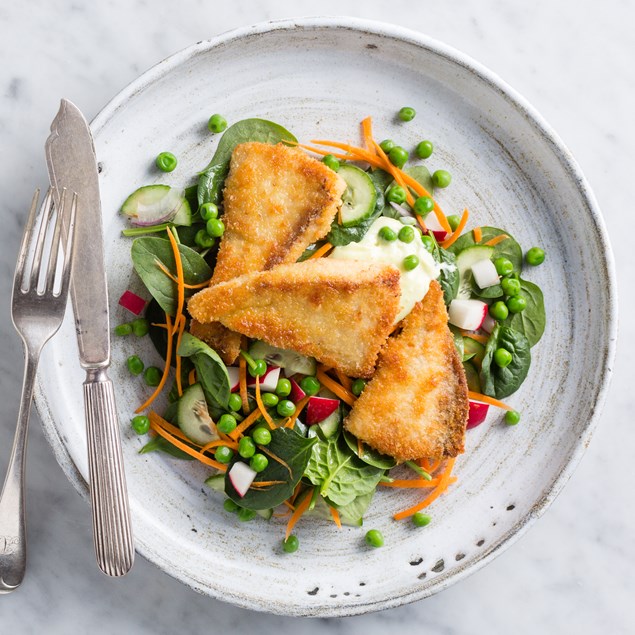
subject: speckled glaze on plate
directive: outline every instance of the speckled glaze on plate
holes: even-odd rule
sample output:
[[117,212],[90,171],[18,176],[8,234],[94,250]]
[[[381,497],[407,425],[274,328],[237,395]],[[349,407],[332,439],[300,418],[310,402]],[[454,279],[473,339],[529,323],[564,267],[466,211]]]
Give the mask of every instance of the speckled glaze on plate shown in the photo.
[[[604,225],[592,194],[572,156],[537,113],[499,78],[464,55],[421,34],[389,25],[344,18],[314,18],[263,24],[235,31],[183,50],[145,73],[110,102],[92,123],[100,169],[112,324],[128,319],[116,301],[125,289],[142,290],[129,262],[129,241],[119,236],[124,223],[117,213],[126,195],[140,185],[155,182],[185,185],[206,165],[218,140],[205,129],[208,116],[218,111],[231,121],[258,116],[282,123],[304,141],[318,136],[359,141],[358,121],[372,114],[377,138],[394,138],[410,149],[424,137],[433,140],[436,150],[427,165],[451,170],[454,183],[437,197],[448,214],[470,208],[472,225],[488,224],[508,229],[525,249],[540,244],[547,252],[546,264],[524,274],[543,288],[549,317],[546,332],[534,350],[529,379],[508,402],[522,412],[522,424],[509,429],[497,413],[467,435],[467,451],[456,461],[457,484],[430,508],[434,523],[423,529],[392,521],[391,513],[417,501],[416,492],[379,492],[367,516],[364,528],[337,529],[329,522],[304,520],[297,528],[302,548],[294,555],[282,554],[279,547],[285,521],[239,523],[202,484],[207,474],[205,467],[160,456],[136,454],[145,440],[133,435],[127,421],[148,390],[126,373],[125,358],[135,351],[149,364],[160,363],[148,340],[118,339],[113,344],[113,364],[137,549],[142,555],[195,590],[243,607],[287,615],[346,616],[396,606],[434,594],[488,563],[539,518],[569,478],[589,442],[608,384],[615,347],[617,306],[612,259]],[[61,466],[80,493],[86,497],[87,463],[81,385],[84,377],[77,360],[74,328],[69,310],[64,326],[42,356],[36,400],[46,433]],[[180,166],[171,174],[157,174],[152,159],[163,149],[176,153]],[[367,528],[382,529],[386,547],[369,551],[362,538]],[[395,120],[395,112],[405,104],[417,108],[417,118],[408,125]]]

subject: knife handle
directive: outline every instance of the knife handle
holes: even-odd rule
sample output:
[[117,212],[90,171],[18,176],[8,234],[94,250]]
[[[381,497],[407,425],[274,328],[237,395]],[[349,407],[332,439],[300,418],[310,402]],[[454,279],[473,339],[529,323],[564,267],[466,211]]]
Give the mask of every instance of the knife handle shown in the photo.
[[134,560],[134,546],[116,410],[113,384],[107,377],[105,369],[87,370],[87,378],[83,385],[88,444],[89,468],[95,553],[99,567],[107,576],[124,576],[132,567]]

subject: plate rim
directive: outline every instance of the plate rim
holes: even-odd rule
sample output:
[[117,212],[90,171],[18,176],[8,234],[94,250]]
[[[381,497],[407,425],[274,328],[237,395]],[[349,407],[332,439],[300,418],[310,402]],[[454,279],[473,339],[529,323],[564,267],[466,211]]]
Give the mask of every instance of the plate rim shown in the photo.
[[[233,29],[189,46],[171,55],[148,69],[122,89],[103,107],[90,124],[93,135],[97,135],[101,129],[129,99],[189,59],[237,40],[276,31],[312,30],[327,29],[353,31],[402,41],[426,50],[464,68],[510,103],[549,145],[552,153],[575,184],[585,204],[602,248],[603,277],[606,281],[608,302],[606,307],[608,339],[603,349],[602,362],[605,372],[601,381],[596,387],[595,405],[576,443],[568,461],[542,496],[526,514],[496,542],[469,563],[440,575],[430,584],[407,593],[359,604],[340,603],[331,607],[305,605],[301,608],[277,604],[256,604],[247,595],[224,597],[221,589],[201,589],[193,578],[180,569],[172,570],[162,563],[158,554],[136,538],[135,545],[137,552],[172,577],[198,592],[243,608],[291,616],[344,617],[401,606],[433,595],[481,569],[522,537],[544,513],[562,490],[579,464],[598,425],[611,381],[616,350],[618,326],[616,273],[613,254],[604,220],[590,186],[569,149],[537,110],[522,96],[495,73],[466,54],[423,33],[389,23],[345,16],[317,16],[268,21]],[[55,424],[43,386],[38,379],[35,387],[34,400],[45,436],[61,469],[83,499],[89,501],[88,484],[73,461]]]

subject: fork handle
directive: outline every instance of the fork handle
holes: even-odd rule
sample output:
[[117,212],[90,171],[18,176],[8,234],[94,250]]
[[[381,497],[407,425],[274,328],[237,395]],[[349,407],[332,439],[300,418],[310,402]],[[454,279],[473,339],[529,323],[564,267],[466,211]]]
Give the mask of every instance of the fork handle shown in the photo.
[[89,467],[95,553],[100,568],[107,576],[124,576],[132,567],[134,560],[134,548],[117,417],[113,385],[106,375],[105,369],[87,370],[87,378],[83,385],[88,444]]
[[0,500],[0,593],[9,593],[19,587],[24,577],[26,566],[25,482],[25,466],[28,424],[32,401],[34,384],[39,357],[39,351],[28,351],[25,345],[25,371],[17,425],[11,454]]

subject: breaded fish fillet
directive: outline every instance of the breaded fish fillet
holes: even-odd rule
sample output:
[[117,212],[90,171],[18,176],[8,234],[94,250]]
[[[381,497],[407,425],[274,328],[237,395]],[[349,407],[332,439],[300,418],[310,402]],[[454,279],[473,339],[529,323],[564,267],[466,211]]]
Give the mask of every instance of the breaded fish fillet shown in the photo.
[[[254,142],[237,145],[233,152],[228,176],[225,183],[223,220],[225,227],[211,283],[216,284],[246,273],[268,270],[278,264],[295,262],[307,247],[326,235],[341,204],[341,196],[347,185],[334,171],[301,150],[280,144],[276,145]],[[229,364],[235,360],[240,350],[240,336],[217,324],[204,325],[193,323],[191,329],[193,334],[209,343]]]
[[368,377],[372,375],[379,350],[388,337],[399,309],[400,287],[400,271],[391,264],[336,260],[323,258],[276,267],[270,271],[247,274],[202,290],[190,298],[188,308],[191,315],[201,322],[219,321],[232,330],[281,348],[290,349],[315,358],[354,377]]
[[453,457],[462,452],[469,405],[468,400],[466,377],[447,324],[448,318],[441,288],[436,281],[432,281],[428,293],[404,320],[401,333],[390,339],[381,353],[376,372],[356,402],[344,423],[346,429],[373,448],[402,461],[428,457],[432,458]]

